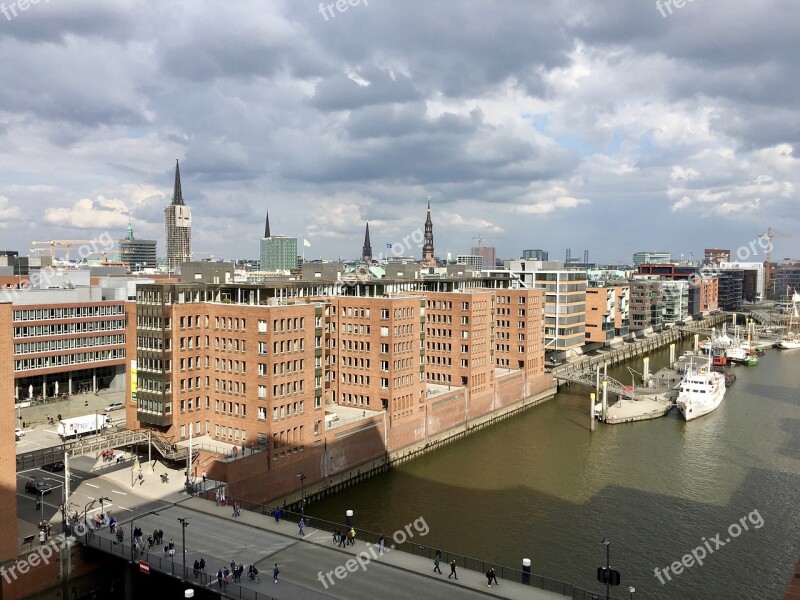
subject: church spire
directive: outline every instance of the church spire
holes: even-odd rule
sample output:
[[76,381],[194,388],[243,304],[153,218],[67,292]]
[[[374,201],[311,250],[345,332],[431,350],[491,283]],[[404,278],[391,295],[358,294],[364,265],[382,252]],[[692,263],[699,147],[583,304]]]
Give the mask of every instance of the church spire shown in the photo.
[[269,219],[268,211],[267,209],[265,228],[264,238],[270,238],[271,236],[270,232]]
[[371,263],[372,259],[372,250],[371,246],[369,230],[369,225],[367,221],[364,243],[362,251],[362,260],[367,263]]
[[428,198],[428,205],[426,219],[424,229],[424,244],[422,250],[422,258],[421,265],[424,267],[436,267],[436,262],[434,256],[434,240],[432,228],[432,224],[430,204],[430,195]]
[[180,175],[179,164],[178,159],[176,159],[174,190],[172,204],[175,205],[184,205],[184,201],[182,195]]
[[127,228],[126,236],[125,240],[133,240],[134,238],[130,212],[129,214],[129,218]]

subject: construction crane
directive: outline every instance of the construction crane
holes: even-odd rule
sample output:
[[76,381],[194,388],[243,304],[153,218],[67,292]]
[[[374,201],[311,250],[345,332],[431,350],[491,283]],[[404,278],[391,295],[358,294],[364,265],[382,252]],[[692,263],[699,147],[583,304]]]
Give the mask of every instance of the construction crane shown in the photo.
[[[49,246],[51,259],[55,261],[56,248],[62,246],[65,248],[65,260],[70,261],[70,250],[73,245],[84,244],[89,245],[91,250],[90,254],[98,253],[105,258],[106,251],[97,250],[98,246],[105,246],[107,243],[100,240],[50,240],[46,241],[32,241],[33,246],[40,245]],[[30,251],[40,254],[44,249],[32,247]]]
[[497,237],[488,237],[482,236],[478,236],[472,237],[473,240],[477,240],[478,244],[477,248],[480,249],[482,246],[482,241],[485,239],[491,239],[496,240],[505,239],[507,238]]
[[765,295],[769,293],[771,289],[771,256],[773,247],[772,242],[773,238],[787,238],[792,236],[789,234],[781,233],[768,226],[768,231],[763,234],[759,234],[759,239],[767,239],[766,254],[766,260],[764,278],[764,291]]

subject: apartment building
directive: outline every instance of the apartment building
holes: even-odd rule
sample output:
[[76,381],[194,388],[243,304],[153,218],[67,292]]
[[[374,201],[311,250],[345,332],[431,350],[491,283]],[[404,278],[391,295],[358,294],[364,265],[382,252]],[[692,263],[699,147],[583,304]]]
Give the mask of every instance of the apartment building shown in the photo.
[[689,292],[690,286],[689,281],[667,280],[669,281],[661,281],[662,307],[663,324],[676,324],[689,318]]
[[630,287],[626,285],[606,286],[586,287],[586,343],[608,343],[616,337],[628,335],[630,325]]
[[638,331],[650,328],[658,329],[662,326],[663,318],[663,304],[661,290],[661,281],[656,279],[633,279],[630,284],[630,305],[631,331]]
[[239,446],[268,447],[274,461],[301,450],[320,437],[324,430],[322,399],[322,333],[323,307],[315,303],[297,303],[278,306],[262,305],[256,302],[253,289],[239,289],[239,299],[232,299],[224,289],[201,285],[145,285],[137,288],[136,311],[136,362],[131,365],[132,393],[128,418],[139,426],[148,426],[173,437],[187,438],[190,430],[195,436],[204,435]]
[[436,384],[465,387],[475,394],[484,393],[494,382],[494,368],[492,330],[493,326],[492,319],[494,298],[491,290],[444,293],[426,293],[426,323],[425,372],[427,381]]
[[325,298],[325,334],[326,338],[325,375],[329,401],[338,405],[372,411],[386,411],[391,425],[405,421],[416,415],[425,389],[424,367],[425,311],[424,302],[418,295],[369,298],[341,296]]

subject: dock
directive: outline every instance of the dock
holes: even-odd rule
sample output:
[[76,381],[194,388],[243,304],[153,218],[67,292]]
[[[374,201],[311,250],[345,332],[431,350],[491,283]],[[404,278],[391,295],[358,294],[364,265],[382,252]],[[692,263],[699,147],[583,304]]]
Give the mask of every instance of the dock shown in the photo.
[[673,401],[665,394],[657,394],[655,395],[642,397],[635,400],[621,398],[607,409],[607,413],[605,422],[609,424],[614,424],[639,421],[659,418],[667,414],[674,406]]

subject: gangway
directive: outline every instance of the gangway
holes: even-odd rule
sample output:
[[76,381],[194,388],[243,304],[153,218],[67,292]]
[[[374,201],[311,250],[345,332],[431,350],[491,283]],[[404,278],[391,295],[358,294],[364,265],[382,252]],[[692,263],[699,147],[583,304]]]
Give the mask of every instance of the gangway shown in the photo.
[[[597,385],[597,371],[591,371],[583,370],[581,371],[573,371],[569,372],[563,371],[558,372],[554,371],[552,373],[553,377],[559,379],[573,383],[583,384],[594,389]],[[632,386],[623,383],[609,376],[600,373],[599,379],[601,387],[604,380],[607,386],[608,392],[620,395],[624,394],[630,396],[633,391]]]

